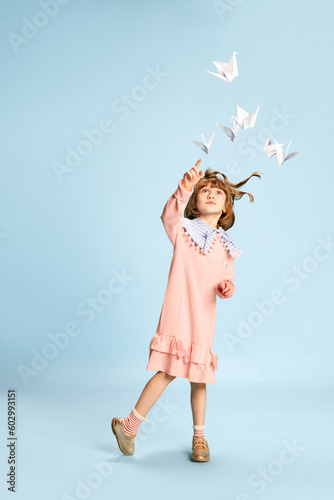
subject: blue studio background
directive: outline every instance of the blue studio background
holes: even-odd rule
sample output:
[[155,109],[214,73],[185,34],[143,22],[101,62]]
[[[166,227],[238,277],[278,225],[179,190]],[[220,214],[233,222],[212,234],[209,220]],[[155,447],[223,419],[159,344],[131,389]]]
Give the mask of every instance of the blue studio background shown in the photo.
[[[6,482],[8,472],[7,389],[16,389],[16,499],[25,500],[136,498],[205,498],[235,500],[328,498],[331,486],[333,421],[333,338],[330,276],[333,272],[332,169],[330,162],[333,73],[332,56],[333,39],[331,3],[306,0],[136,1],[81,0],[1,1],[1,212],[0,227],[1,281],[1,385],[0,498],[12,498]],[[259,169],[263,178],[253,177],[242,189],[254,194],[253,204],[246,195],[235,203],[236,223],[228,232],[244,253],[234,261],[236,293],[230,300],[218,300],[214,350],[219,357],[215,386],[207,384],[208,393],[205,434],[211,451],[211,462],[199,465],[190,461],[192,426],[189,381],[178,378],[169,385],[140,428],[133,457],[121,455],[109,426],[112,417],[128,415],[153,372],[147,370],[149,340],[155,333],[164,296],[173,249],[160,220],[161,211],[185,172],[202,157],[202,171],[209,167],[222,171],[235,183]],[[260,107],[255,127],[239,133],[233,144],[215,124],[228,124],[238,105],[251,112]],[[269,159],[262,150],[267,135],[302,153],[279,167],[276,157]],[[235,50],[240,74],[230,84],[206,72],[216,70],[211,60],[227,62]],[[200,140],[201,130],[207,139],[217,132],[208,156],[188,140]]]

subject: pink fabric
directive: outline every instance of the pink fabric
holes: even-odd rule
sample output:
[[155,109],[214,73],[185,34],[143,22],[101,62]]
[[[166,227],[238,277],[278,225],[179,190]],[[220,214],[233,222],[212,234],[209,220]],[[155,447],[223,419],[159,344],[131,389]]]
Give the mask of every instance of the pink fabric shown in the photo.
[[181,179],[176,190],[166,203],[161,216],[162,222],[168,236],[174,248],[164,300],[156,332],[152,338],[149,346],[150,352],[147,370],[161,370],[171,375],[186,378],[191,382],[198,382],[215,384],[215,372],[217,368],[218,356],[213,352],[212,347],[215,332],[216,314],[216,297],[224,298],[216,289],[218,283],[228,278],[233,284],[234,272],[234,259],[228,252],[219,233],[215,235],[210,252],[205,255],[199,251],[198,247],[192,240],[182,224],[183,214],[188,200],[192,192],[184,189]]

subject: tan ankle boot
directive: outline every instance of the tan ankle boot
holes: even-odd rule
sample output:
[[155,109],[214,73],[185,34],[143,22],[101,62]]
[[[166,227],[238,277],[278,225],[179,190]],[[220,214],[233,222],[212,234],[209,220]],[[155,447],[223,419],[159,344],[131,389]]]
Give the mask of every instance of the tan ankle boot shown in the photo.
[[201,436],[195,436],[193,437],[192,446],[192,451],[191,460],[205,462],[210,461],[210,453],[209,449],[208,444],[205,438]]
[[128,455],[132,455],[135,450],[135,440],[137,433],[130,435],[125,433],[124,426],[124,422],[125,418],[112,418],[111,425],[112,431],[116,437],[119,448],[123,454]]

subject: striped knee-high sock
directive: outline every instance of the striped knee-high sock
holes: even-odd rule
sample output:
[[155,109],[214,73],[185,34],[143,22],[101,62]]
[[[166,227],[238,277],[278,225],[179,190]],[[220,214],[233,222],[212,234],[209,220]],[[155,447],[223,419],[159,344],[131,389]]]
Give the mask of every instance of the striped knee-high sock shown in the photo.
[[206,426],[203,426],[193,425],[194,432],[193,437],[201,436],[204,437],[204,430]]
[[125,433],[131,435],[136,434],[137,431],[139,427],[143,420],[147,419],[141,415],[133,408],[129,415],[124,419],[124,429]]

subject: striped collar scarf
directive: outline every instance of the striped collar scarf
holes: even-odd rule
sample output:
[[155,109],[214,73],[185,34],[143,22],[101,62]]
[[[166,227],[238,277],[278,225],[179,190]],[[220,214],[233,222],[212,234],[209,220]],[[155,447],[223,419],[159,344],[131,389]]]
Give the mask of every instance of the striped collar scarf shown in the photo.
[[241,251],[232,239],[223,228],[220,227],[216,229],[205,221],[199,217],[192,219],[184,218],[183,217],[181,221],[183,226],[193,241],[202,249],[202,253],[206,254],[210,249],[212,243],[216,233],[219,233],[223,241],[225,247],[228,251],[232,257],[238,257],[242,253]]

